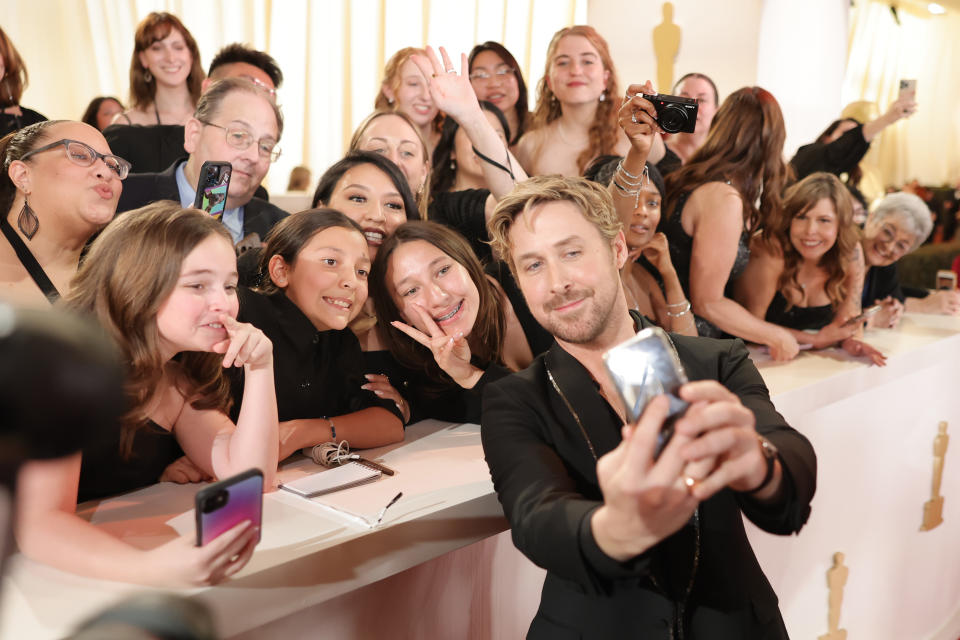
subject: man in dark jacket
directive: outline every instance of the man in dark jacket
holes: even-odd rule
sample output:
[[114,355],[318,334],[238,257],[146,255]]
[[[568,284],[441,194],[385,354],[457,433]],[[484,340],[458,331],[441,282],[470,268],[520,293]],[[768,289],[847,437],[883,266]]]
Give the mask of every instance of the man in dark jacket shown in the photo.
[[755,558],[744,531],[742,514],[767,531],[786,535],[799,530],[806,521],[815,487],[816,457],[810,444],[777,413],[761,378],[741,341],[669,336],[691,382],[681,388],[680,396],[690,404],[660,456],[654,458],[655,443],[669,406],[665,397],[654,398],[636,423],[625,426],[624,407],[603,367],[602,354],[651,323],[628,309],[618,273],[628,256],[621,224],[605,189],[579,179],[543,176],[521,184],[500,202],[489,226],[494,251],[507,260],[535,318],[556,337],[556,343],[525,370],[486,387],[481,432],[486,459],[518,549],[548,571],[539,608],[528,637],[778,639],[787,637],[775,594]]
[[194,115],[185,125],[184,146],[189,156],[176,162],[163,172],[155,173],[130,174],[125,181],[117,212],[130,210],[158,200],[174,200],[186,207],[193,206],[201,166],[206,161],[226,161],[232,164],[232,173],[224,212],[221,219],[232,235],[235,243],[257,246],[273,225],[288,214],[277,207],[253,195],[279,153],[279,142],[283,126],[282,115],[268,93],[247,79],[227,78],[216,83],[201,97]]

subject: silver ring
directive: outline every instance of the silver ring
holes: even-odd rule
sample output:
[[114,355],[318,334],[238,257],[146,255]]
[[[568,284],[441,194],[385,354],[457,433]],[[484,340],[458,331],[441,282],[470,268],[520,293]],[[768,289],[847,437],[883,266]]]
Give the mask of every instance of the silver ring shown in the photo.
[[455,69],[451,68],[450,69],[446,69],[446,73],[451,74],[455,74],[457,73]]
[[637,115],[635,111],[633,111],[631,117],[631,121],[635,124],[639,124],[638,120],[637,119]]

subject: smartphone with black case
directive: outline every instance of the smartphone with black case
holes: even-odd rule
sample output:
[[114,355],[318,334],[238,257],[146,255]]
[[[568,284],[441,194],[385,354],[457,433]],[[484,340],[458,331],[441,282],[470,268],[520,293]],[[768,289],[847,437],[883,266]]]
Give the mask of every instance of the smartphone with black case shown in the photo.
[[679,388],[688,382],[686,374],[669,337],[663,330],[655,327],[642,330],[630,339],[606,352],[603,356],[604,364],[625,407],[628,421],[632,423],[638,419],[649,402],[658,395],[666,395],[669,400],[668,416],[661,428],[655,452],[656,458],[672,437],[674,421],[684,413],[689,403],[679,398]]
[[261,526],[262,517],[263,473],[258,469],[254,468],[208,486],[196,493],[195,500],[197,546],[205,545],[220,535],[243,521],[250,521],[256,528]]
[[232,170],[232,166],[229,162],[213,161],[205,161],[201,167],[196,192],[194,207],[203,211],[218,219],[222,217],[225,207]]
[[938,270],[936,274],[936,283],[935,290],[957,290],[957,274],[951,270]]

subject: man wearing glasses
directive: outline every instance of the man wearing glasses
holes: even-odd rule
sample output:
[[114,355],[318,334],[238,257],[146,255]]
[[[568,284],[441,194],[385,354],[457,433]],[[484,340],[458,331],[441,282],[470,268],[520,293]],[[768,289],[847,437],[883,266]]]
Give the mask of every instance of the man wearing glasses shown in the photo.
[[289,214],[254,195],[270,166],[280,155],[279,141],[283,125],[282,114],[267,93],[245,78],[228,78],[215,83],[201,97],[193,117],[185,124],[184,147],[190,156],[176,162],[161,173],[131,174],[125,182],[117,212],[130,210],[158,200],[177,200],[185,207],[193,207],[201,167],[205,161],[226,161],[232,165],[232,173],[224,211],[221,220],[233,236],[235,244],[245,247],[258,246],[273,225]]

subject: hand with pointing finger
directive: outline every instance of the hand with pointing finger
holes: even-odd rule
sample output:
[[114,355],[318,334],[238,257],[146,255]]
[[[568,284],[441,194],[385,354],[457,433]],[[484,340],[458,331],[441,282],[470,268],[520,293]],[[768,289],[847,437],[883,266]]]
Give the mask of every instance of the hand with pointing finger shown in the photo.
[[271,367],[273,363],[272,343],[260,330],[248,323],[240,323],[232,317],[222,313],[219,319],[228,333],[228,338],[215,344],[211,348],[212,352],[224,354],[223,364],[224,368],[246,366],[250,371]]

